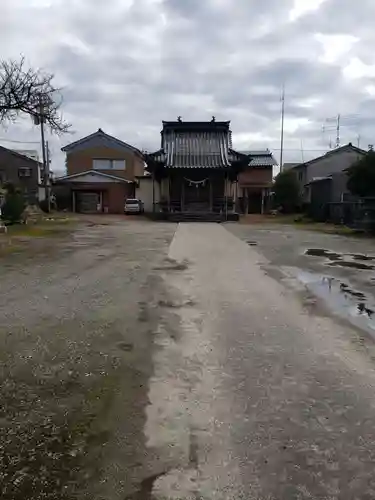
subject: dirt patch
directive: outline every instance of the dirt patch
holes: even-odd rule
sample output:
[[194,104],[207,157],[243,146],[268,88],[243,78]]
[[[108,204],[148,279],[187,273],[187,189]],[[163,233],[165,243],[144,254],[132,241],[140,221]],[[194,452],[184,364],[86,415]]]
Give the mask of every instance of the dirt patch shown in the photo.
[[184,271],[188,269],[189,265],[189,263],[185,260],[181,262],[178,262],[173,259],[169,258],[165,258],[165,263],[164,265],[155,267],[154,270],[159,271]]
[[193,300],[189,300],[181,302],[177,302],[172,300],[159,300],[158,304],[160,307],[169,308],[175,308],[192,307],[196,304]]
[[126,496],[124,500],[154,500],[154,496],[152,495],[153,487],[157,480],[164,476],[169,472],[165,471],[148,477],[141,481],[139,488],[136,492],[130,495]]

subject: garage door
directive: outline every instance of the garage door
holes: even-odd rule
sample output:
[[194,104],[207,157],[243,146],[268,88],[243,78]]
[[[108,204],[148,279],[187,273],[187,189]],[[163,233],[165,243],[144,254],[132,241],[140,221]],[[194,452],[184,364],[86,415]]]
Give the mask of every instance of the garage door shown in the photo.
[[97,213],[97,207],[100,201],[100,197],[99,193],[93,192],[76,192],[76,201],[77,211],[81,213]]

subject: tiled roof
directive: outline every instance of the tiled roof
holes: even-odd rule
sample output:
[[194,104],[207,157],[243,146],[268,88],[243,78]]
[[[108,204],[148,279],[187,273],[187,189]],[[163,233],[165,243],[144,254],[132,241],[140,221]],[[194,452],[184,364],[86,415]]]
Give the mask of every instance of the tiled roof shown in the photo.
[[224,168],[230,166],[228,134],[223,131],[204,131],[198,132],[168,131],[164,136],[163,140],[166,157],[166,167],[181,168]]
[[105,173],[97,170],[92,169],[74,174],[62,176],[55,179],[56,184],[57,183],[72,180],[82,177],[93,175],[93,176],[102,177],[105,179],[109,179],[126,183],[130,183],[134,182],[122,177],[117,176],[110,174]]
[[168,168],[227,168],[235,161],[249,162],[250,166],[258,167],[278,165],[270,150],[257,150],[236,152],[232,148],[231,139],[230,122],[188,122],[178,121],[176,122],[163,122],[162,141],[162,148],[153,154],[147,155],[149,159],[163,164]]
[[249,156],[251,160],[250,162],[250,166],[253,167],[272,166],[277,165],[277,161],[274,158],[272,154],[269,150],[250,150],[248,151],[241,151],[240,153],[244,154]]
[[105,145],[108,147],[117,147],[123,149],[127,149],[134,152],[136,154],[142,156],[141,151],[133,146],[105,133],[100,127],[96,132],[67,145],[60,149],[64,152],[69,152],[75,149],[81,148],[81,149],[87,146],[90,146],[90,144],[95,145],[95,141],[97,142],[97,146],[100,145],[100,146]]
[[231,163],[243,159],[243,155],[236,152],[231,149],[231,139],[230,122],[186,122],[178,121],[176,122],[163,122],[162,141],[162,149],[152,154],[146,156],[154,161],[162,163],[168,168],[226,168],[230,167]]

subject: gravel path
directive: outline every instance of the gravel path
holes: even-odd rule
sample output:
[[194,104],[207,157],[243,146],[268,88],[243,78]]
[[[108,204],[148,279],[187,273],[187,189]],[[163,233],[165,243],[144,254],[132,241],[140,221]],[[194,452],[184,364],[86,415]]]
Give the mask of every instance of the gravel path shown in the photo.
[[147,402],[148,380],[152,372],[151,354],[155,332],[159,321],[158,302],[167,297],[160,270],[166,263],[167,250],[176,226],[143,222],[127,222],[102,218],[99,223],[81,223],[71,238],[51,241],[51,257],[30,256],[25,252],[15,258],[10,257],[0,261],[0,360],[1,364],[0,455],[0,496],[2,500],[89,499],[124,500],[148,474],[144,448],[143,428],[145,423],[144,408]]
[[373,424],[375,417],[375,373],[373,359],[356,341],[357,332],[329,317],[317,315],[304,308],[294,292],[268,275],[262,268],[266,261],[262,254],[218,225],[180,224],[168,256],[182,263],[181,273],[165,273],[165,279],[173,293],[174,301],[169,305],[180,319],[177,333],[165,319],[159,325],[157,340],[158,348],[154,354],[155,371],[151,379],[145,431],[150,449],[157,449],[166,470],[151,483],[155,499],[236,499],[283,500],[316,498],[330,500],[375,498],[375,432]]

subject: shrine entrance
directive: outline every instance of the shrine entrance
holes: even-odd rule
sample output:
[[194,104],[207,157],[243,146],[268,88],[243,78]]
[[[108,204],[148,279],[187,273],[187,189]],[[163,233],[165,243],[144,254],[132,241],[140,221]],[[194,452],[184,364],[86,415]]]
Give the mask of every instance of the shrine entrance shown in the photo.
[[187,169],[184,171],[176,169],[169,173],[167,184],[169,185],[169,206],[172,211],[191,212],[199,212],[203,213],[212,212],[223,212],[225,201],[225,184],[226,172],[218,169],[205,169],[204,173],[201,169]]
[[190,211],[206,211],[210,210],[210,201],[211,183],[209,178],[198,180],[194,180],[187,178],[183,178],[184,186],[184,204],[185,210]]

